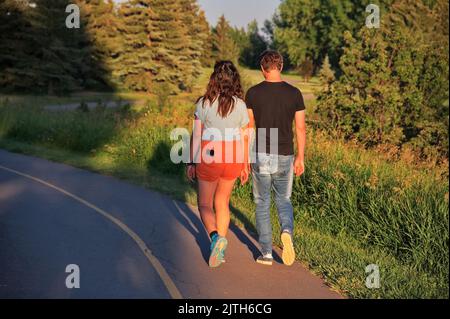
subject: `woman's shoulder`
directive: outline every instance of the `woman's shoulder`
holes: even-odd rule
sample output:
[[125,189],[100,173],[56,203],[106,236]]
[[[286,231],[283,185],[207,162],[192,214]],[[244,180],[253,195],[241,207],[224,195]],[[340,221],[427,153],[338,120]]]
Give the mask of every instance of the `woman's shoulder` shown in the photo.
[[217,104],[217,100],[216,100],[212,102],[203,96],[202,96],[197,100],[196,105],[198,107],[205,107],[203,108],[209,107],[213,107]]
[[204,97],[205,96],[201,96],[196,100],[195,104],[196,106],[203,105]]
[[246,102],[242,99],[238,97],[236,97],[236,108],[239,112],[243,113],[241,112],[247,112],[247,109]]
[[246,104],[244,100],[238,97],[234,97],[236,104],[237,105],[241,107],[245,107],[246,109]]

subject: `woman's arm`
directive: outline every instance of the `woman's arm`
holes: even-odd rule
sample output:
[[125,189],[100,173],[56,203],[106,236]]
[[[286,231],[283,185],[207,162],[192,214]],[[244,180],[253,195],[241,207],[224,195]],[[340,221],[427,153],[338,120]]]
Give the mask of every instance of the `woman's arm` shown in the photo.
[[190,146],[190,157],[191,163],[197,164],[200,163],[200,157],[201,141],[202,135],[203,125],[200,119],[199,120],[197,116],[195,116],[193,132],[191,137]]
[[196,169],[195,164],[201,163],[200,162],[201,143],[202,131],[203,127],[201,121],[195,116],[193,132],[192,133],[190,141],[190,162],[187,168],[187,176],[190,181],[193,181],[196,177]]

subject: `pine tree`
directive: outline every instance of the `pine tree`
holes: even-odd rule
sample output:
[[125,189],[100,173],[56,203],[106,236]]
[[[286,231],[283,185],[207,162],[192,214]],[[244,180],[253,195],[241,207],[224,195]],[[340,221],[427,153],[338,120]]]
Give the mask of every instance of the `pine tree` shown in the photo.
[[183,52],[181,69],[184,70],[186,77],[180,88],[191,90],[196,79],[201,73],[201,57],[204,50],[204,46],[208,38],[209,34],[204,30],[204,26],[199,24],[200,16],[200,11],[196,0],[180,0],[181,2],[182,22],[186,28],[184,37],[186,42],[186,50]]
[[231,35],[231,28],[228,22],[223,15],[219,19],[217,26],[213,29],[213,56],[215,60],[229,60],[235,63],[239,62],[238,61],[239,55],[239,49],[236,44]]
[[0,0],[0,87],[2,90],[17,91],[23,91],[33,87],[36,83],[36,74],[30,72],[32,66],[39,63],[33,54],[33,50],[37,45],[34,39],[32,26],[30,22],[30,17],[33,10],[26,1],[8,0]]
[[[99,83],[104,83],[104,73],[107,71],[103,68],[101,59],[96,59],[95,48],[96,44],[91,41],[86,29],[87,22],[82,15],[80,28],[70,29],[66,27],[66,7],[73,1],[65,0],[37,0],[33,1],[21,0],[0,0],[0,10],[2,17],[0,27],[0,40],[2,44],[0,48],[0,63],[2,71],[0,78],[3,88],[9,88],[13,90],[24,90],[52,94],[62,94],[85,88],[97,88],[104,87]],[[77,0],[77,4],[83,7],[83,2]]]
[[199,13],[198,21],[198,25],[200,32],[200,34],[203,38],[203,43],[202,50],[200,58],[201,64],[204,67],[211,67],[213,63],[213,41],[211,29],[209,24],[206,18],[205,13],[202,9]]
[[326,90],[329,90],[332,83],[335,79],[335,74],[331,67],[331,64],[330,64],[328,55],[327,54],[324,60],[320,71],[319,72],[319,76],[321,81],[323,85],[326,85]]
[[242,62],[242,57],[244,50],[248,49],[251,46],[248,35],[244,27],[234,27],[230,29],[230,36],[231,38],[234,42],[236,46],[239,50],[239,61]]
[[39,62],[31,67],[30,72],[36,75],[37,81],[35,86],[46,90],[48,94],[62,94],[81,89],[89,86],[90,68],[93,64],[91,60],[91,49],[88,38],[82,22],[79,29],[75,28],[71,29],[66,26],[66,8],[71,2],[67,0],[34,0],[35,5],[31,19],[32,23],[33,35],[36,45],[33,51],[33,54]]
[[122,33],[124,27],[121,20],[117,17],[114,4],[112,0],[76,0],[75,3],[80,6],[82,13],[82,20],[85,25],[86,32],[88,35],[88,44],[91,50],[90,54],[91,60],[89,80],[95,79],[99,82],[108,87],[116,87],[121,84],[118,75],[121,66],[118,62],[119,52],[123,49],[124,43]]
[[121,21],[123,27],[122,34],[124,45],[119,45],[116,49],[118,49],[116,62],[120,67],[114,70],[114,78],[117,78],[124,88],[136,91],[143,91],[150,92],[155,71],[154,61],[153,63],[154,52],[150,35],[152,28],[151,22],[154,17],[154,13],[151,7],[153,1],[149,0],[131,0],[128,2],[121,4],[118,10],[118,16]]
[[[153,65],[154,81],[159,83],[164,82],[168,84],[171,91],[176,92],[185,85],[192,70],[186,63],[186,58],[191,52],[187,26],[183,24],[184,15],[181,8],[181,3],[177,0],[153,0],[152,7],[155,13],[151,22],[151,29],[149,33],[154,51],[153,58]],[[183,70],[184,67],[189,70]]]
[[247,30],[244,34],[246,39],[246,45],[241,50],[240,59],[240,63],[248,67],[256,69],[259,68],[259,57],[263,51],[265,51],[268,47],[268,45],[263,37],[261,36],[259,28],[256,20],[255,20],[248,24]]

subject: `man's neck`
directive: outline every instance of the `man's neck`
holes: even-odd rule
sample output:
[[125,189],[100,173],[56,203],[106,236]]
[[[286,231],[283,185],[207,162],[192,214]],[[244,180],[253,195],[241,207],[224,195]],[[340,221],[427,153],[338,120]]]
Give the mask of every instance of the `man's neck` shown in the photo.
[[265,80],[268,82],[282,82],[281,73],[278,71],[272,71],[270,72],[265,74]]

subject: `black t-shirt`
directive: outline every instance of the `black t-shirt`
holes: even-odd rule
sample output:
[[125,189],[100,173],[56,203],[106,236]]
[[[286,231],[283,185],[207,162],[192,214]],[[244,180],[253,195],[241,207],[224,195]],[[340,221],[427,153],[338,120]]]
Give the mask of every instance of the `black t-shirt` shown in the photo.
[[[294,155],[293,140],[293,122],[296,112],[305,110],[305,106],[302,94],[299,89],[285,82],[269,82],[265,81],[253,87],[247,92],[246,99],[247,108],[252,109],[254,115],[257,132],[257,139],[256,143],[258,152],[276,154],[277,152],[270,148],[270,128],[278,128],[278,155]],[[260,129],[265,129],[266,143],[266,149],[263,150],[258,147],[259,143],[258,136],[262,136]]]

